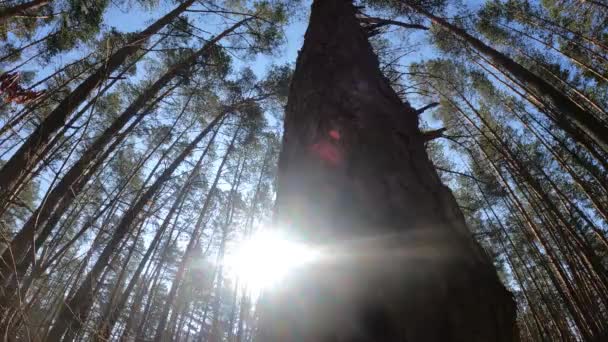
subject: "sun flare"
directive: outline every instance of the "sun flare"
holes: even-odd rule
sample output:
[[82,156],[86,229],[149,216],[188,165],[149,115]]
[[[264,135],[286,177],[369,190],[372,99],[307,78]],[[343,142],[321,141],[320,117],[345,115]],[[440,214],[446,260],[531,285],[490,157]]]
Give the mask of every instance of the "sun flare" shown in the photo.
[[258,292],[263,289],[273,287],[292,270],[298,266],[314,261],[319,257],[319,253],[310,247],[291,240],[285,235],[267,230],[256,234],[250,238],[238,244],[225,260],[227,270],[231,278],[237,279],[252,292]]

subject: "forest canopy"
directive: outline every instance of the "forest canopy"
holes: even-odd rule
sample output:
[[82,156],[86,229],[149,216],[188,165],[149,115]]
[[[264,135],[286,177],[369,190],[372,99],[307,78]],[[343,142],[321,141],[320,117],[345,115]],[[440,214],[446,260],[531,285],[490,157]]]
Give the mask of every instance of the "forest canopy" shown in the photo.
[[[323,259],[321,247],[348,241],[378,236],[402,230],[411,233],[398,248],[417,250],[408,238],[425,225],[449,231],[449,245],[473,258],[474,272],[461,265],[467,287],[487,290],[509,313],[512,300],[516,333],[521,341],[598,341],[608,338],[608,4],[602,0],[155,0],[123,1],[91,0],[0,0],[0,335],[3,341],[266,341],[271,341],[263,306],[275,303],[272,292],[292,285],[286,280],[291,269]],[[464,340],[453,337],[429,335],[428,341]],[[496,321],[510,321],[501,311]],[[384,340],[376,334],[365,341]]]

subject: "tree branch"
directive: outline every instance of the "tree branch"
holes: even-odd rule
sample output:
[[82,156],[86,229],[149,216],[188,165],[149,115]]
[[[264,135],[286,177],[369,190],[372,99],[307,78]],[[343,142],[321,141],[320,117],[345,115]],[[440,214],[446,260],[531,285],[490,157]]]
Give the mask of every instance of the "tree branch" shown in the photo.
[[360,17],[359,20],[364,23],[370,24],[369,29],[374,30],[384,26],[393,25],[409,29],[429,30],[429,27],[422,25],[418,24],[406,23],[389,19],[385,19],[374,17],[370,17],[366,16],[364,17]]
[[434,167],[439,171],[453,174],[472,179],[473,180],[482,184],[487,184],[487,182],[483,181],[472,175],[465,173],[448,169],[447,169],[437,166]]
[[416,114],[419,115],[428,110],[438,106],[439,104],[438,102],[434,102],[418,109],[416,109]]
[[422,132],[422,134],[424,142],[426,142],[442,137],[444,132],[448,129],[444,127],[439,129],[430,131]]

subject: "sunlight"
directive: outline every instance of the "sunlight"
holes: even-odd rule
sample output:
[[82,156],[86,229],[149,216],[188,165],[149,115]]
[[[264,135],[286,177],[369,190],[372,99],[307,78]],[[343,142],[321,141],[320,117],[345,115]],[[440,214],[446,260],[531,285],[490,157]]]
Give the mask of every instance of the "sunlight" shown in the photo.
[[225,263],[229,276],[233,279],[237,279],[253,293],[258,293],[263,289],[272,287],[292,270],[298,266],[314,261],[319,257],[319,253],[306,245],[292,241],[285,235],[267,230],[256,234],[249,239],[238,244],[230,255],[226,257]]

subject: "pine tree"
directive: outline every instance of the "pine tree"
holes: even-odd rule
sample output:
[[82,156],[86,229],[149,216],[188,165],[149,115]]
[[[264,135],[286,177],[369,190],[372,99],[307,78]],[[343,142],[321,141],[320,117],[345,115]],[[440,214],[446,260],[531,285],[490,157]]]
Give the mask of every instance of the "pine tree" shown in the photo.
[[463,218],[450,191],[442,185],[424,150],[424,139],[418,127],[418,118],[413,108],[399,99],[379,70],[378,62],[356,17],[355,7],[347,0],[313,1],[310,23],[295,70],[286,112],[283,148],[280,161],[277,206],[279,224],[313,244],[346,249],[337,261],[320,262],[304,268],[276,293],[268,294],[260,328],[260,339],[267,341],[317,341],[350,340],[371,341],[426,340],[509,341],[514,338],[515,307],[509,294],[500,283],[492,265],[485,254],[469,235]]

